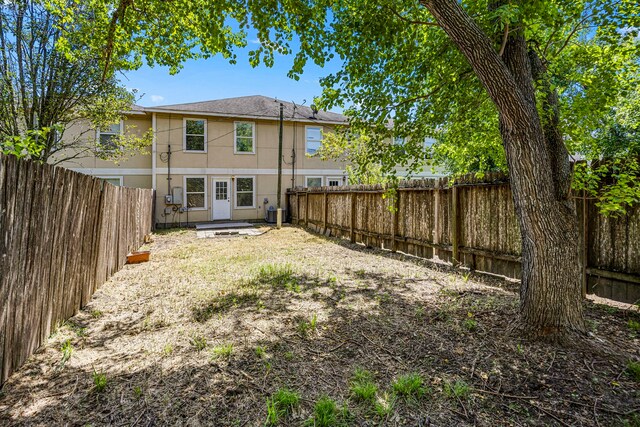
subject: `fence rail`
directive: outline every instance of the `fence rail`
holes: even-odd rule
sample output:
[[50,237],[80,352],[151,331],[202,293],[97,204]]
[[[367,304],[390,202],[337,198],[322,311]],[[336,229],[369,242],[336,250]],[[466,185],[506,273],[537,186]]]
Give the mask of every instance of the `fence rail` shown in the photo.
[[152,190],[117,187],[90,176],[60,168],[0,155],[0,385],[47,339],[55,327],[86,305],[97,288],[125,264],[127,253],[141,246],[152,225]]
[[[401,252],[428,259],[437,258],[451,263],[456,262],[471,269],[517,279],[521,279],[521,240],[509,183],[506,175],[487,174],[483,179],[464,177],[451,185],[448,179],[410,181],[401,183],[395,196],[390,197],[383,186],[362,186],[299,188],[287,190],[288,208],[293,223],[302,225],[316,232],[349,240],[354,243]],[[593,200],[577,198],[576,202],[582,251],[582,263],[584,291],[620,301],[632,303],[640,300],[640,206],[634,207],[626,216],[615,218],[601,216]]]

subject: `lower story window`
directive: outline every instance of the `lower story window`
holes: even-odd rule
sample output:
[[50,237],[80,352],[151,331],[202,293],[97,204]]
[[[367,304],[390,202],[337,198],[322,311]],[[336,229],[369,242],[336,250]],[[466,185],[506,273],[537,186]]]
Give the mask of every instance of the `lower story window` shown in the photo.
[[322,177],[306,177],[306,187],[321,187],[322,185]]
[[255,181],[254,177],[236,177],[236,207],[254,207],[254,193]]
[[191,208],[205,208],[205,203],[206,181],[204,177],[185,177],[186,197],[186,207]]
[[343,185],[343,179],[340,177],[328,177],[327,180],[327,185],[331,187],[332,186],[339,186]]

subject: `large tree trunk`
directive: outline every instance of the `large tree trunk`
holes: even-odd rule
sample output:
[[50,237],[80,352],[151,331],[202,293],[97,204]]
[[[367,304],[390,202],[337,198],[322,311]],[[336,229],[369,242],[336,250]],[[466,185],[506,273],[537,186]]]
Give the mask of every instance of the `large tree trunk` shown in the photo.
[[522,237],[523,270],[519,326],[529,336],[561,340],[584,332],[577,218],[574,205],[568,198],[568,186],[570,178],[569,160],[555,121],[551,120],[542,123],[537,109],[532,68],[524,37],[516,31],[509,35],[501,57],[488,38],[455,0],[422,0],[422,4],[431,12],[437,22],[466,57],[497,107],[499,114],[500,130],[508,162],[513,197]]

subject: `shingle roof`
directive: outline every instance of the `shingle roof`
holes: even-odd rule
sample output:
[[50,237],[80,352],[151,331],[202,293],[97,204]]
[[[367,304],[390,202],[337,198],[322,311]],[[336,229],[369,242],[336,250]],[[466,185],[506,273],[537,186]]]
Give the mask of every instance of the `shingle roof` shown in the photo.
[[346,123],[348,119],[343,115],[338,113],[323,111],[319,111],[314,115],[309,106],[295,105],[295,115],[293,103],[259,95],[256,95],[180,104],[166,105],[146,108],[145,111],[175,111],[227,116],[250,117],[270,119],[279,119],[279,103],[284,104],[284,120],[290,120]]

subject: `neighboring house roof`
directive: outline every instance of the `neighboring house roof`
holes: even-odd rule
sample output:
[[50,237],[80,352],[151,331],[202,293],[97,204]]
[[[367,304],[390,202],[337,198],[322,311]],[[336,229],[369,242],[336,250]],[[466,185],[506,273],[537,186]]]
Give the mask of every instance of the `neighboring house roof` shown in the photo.
[[342,124],[347,123],[347,117],[339,113],[319,111],[315,114],[309,106],[295,104],[260,95],[254,95],[216,100],[179,104],[167,105],[144,108],[145,112],[189,113],[216,116],[247,118],[257,118],[271,120],[279,120],[279,107],[281,102],[284,106],[283,117],[287,121],[319,122],[323,123]]
[[135,115],[146,115],[145,107],[136,104],[132,104],[129,109],[125,112],[126,114]]

